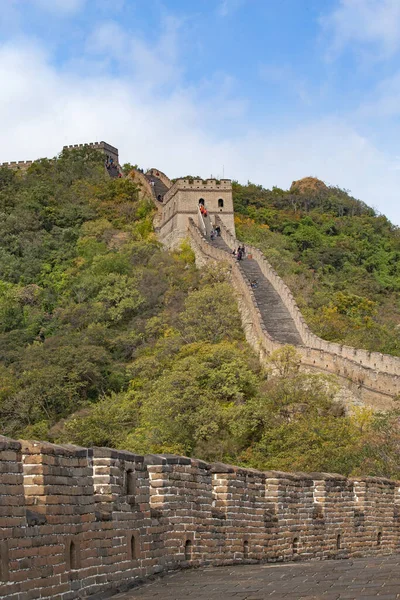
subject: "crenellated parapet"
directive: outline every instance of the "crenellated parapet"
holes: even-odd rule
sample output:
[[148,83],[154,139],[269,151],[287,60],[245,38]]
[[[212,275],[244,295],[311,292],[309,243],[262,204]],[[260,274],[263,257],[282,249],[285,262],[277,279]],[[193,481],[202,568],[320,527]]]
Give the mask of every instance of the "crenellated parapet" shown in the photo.
[[153,574],[188,566],[341,558],[387,554],[399,551],[399,482],[378,478],[353,479],[334,474],[263,472],[172,455],[155,455],[143,456],[107,448],[84,448],[54,445],[43,442],[18,442],[0,436],[0,595],[4,600],[73,599],[125,589]]
[[210,179],[205,180],[199,179],[189,179],[177,179],[164,197],[164,203],[167,203],[179,190],[184,191],[207,192],[212,191],[217,192],[221,190],[232,191],[232,185],[231,180],[222,179],[224,180]]
[[0,163],[0,168],[9,168],[14,170],[18,170],[25,171],[31,167],[34,162],[35,161],[13,161],[11,162],[6,162]]
[[117,165],[119,161],[118,149],[115,147],[109,144],[104,141],[98,142],[86,143],[70,145],[64,145],[63,150],[79,149],[87,147],[100,151],[106,155],[110,158],[112,158]]

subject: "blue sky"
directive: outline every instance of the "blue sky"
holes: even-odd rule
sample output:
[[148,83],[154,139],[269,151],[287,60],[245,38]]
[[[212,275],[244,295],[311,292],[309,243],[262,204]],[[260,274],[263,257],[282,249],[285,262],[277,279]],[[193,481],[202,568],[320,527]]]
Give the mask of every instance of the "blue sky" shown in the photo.
[[0,107],[2,118],[0,161],[28,159],[56,154],[64,144],[105,139],[119,148],[122,162],[138,163],[144,167],[156,166],[173,177],[188,173],[230,177],[243,182],[249,180],[268,186],[290,187],[291,181],[310,174],[347,189],[400,225],[400,152],[398,148],[400,101],[400,0],[4,0],[0,18]]

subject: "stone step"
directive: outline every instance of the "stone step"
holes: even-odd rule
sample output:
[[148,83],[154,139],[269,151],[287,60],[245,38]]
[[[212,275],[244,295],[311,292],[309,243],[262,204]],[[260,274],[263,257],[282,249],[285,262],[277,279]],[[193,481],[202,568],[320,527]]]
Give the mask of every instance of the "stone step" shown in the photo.
[[160,179],[155,176],[151,175],[146,175],[146,178],[150,181],[148,182],[154,181],[154,186],[152,186],[153,188],[155,198],[161,201],[162,202],[164,196],[168,190],[168,188]]
[[[302,345],[302,340],[294,321],[278,293],[262,272],[260,267],[256,261],[245,257],[242,261],[238,261],[240,270],[244,278],[250,283],[257,279],[257,287],[253,289],[255,300],[265,326],[270,336],[274,339],[282,343],[296,345]],[[214,241],[210,241],[211,244],[221,249],[232,255],[232,251],[221,237],[217,237]]]

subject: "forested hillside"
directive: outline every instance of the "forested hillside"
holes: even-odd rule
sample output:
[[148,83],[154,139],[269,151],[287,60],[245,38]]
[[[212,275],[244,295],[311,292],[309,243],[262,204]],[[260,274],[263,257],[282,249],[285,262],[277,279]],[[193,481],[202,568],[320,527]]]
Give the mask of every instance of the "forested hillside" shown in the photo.
[[[261,468],[338,471],[343,473],[399,475],[398,459],[400,434],[397,413],[376,416],[365,410],[348,415],[334,399],[337,383],[323,376],[300,374],[297,353],[290,346],[272,356],[269,365],[262,369],[244,338],[228,273],[223,265],[197,270],[191,248],[186,244],[171,254],[160,247],[153,232],[153,202],[138,199],[137,188],[129,178],[111,179],[105,174],[102,155],[87,149],[63,152],[55,161],[37,161],[24,176],[5,169],[0,170],[0,430],[8,436],[124,448],[137,452],[173,452]],[[319,306],[330,306],[328,284],[334,285],[332,297],[336,303],[339,290],[355,302],[356,315],[336,313],[347,322],[350,334],[364,335],[372,326],[386,332],[385,343],[395,343],[389,322],[379,321],[375,308],[389,298],[396,298],[397,290],[375,286],[373,295],[361,294],[353,276],[346,284],[346,265],[339,276],[329,261],[319,266],[306,263],[322,245],[301,248],[301,236],[333,239],[345,233],[328,234],[324,221],[338,228],[346,217],[328,214],[324,208],[307,206],[308,213],[287,204],[290,194],[235,185],[239,234],[264,247],[268,256],[291,282],[298,282],[297,294],[314,302],[309,318],[314,319]],[[370,210],[356,202],[361,214],[350,218],[370,224],[370,239],[381,240],[382,256],[396,252],[397,234],[383,218],[373,217]],[[394,267],[371,270],[371,279],[395,282]],[[346,245],[359,238],[346,229]],[[398,308],[394,306],[387,318],[395,320]],[[314,293],[312,267],[317,275]],[[382,233],[372,228],[381,222]]]
[[312,178],[306,178],[287,191],[276,188],[269,190],[253,184],[245,186],[234,183],[234,194],[237,234],[239,238],[260,248],[291,289],[312,331],[324,339],[366,349],[400,356],[400,230],[389,222],[384,216],[376,215],[374,211],[339,188],[328,187]]

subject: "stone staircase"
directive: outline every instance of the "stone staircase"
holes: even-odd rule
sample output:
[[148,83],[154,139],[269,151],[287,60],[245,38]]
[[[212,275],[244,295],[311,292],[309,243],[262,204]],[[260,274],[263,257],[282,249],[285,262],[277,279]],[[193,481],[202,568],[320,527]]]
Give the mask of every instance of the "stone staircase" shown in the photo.
[[[279,295],[272,285],[266,278],[262,272],[257,262],[250,258],[246,257],[237,263],[243,276],[250,284],[256,280],[257,285],[253,287],[253,293],[267,331],[272,338],[284,344],[301,345],[302,341],[294,321]],[[210,244],[219,248],[230,254],[233,252],[221,237],[217,237],[214,241],[209,240]]]
[[[208,241],[211,237],[211,233],[214,229],[214,226],[211,220],[210,214],[207,211],[207,215],[201,213],[200,206],[199,204],[198,209],[198,228]],[[203,203],[203,205],[207,210],[207,208]]]
[[206,231],[206,235],[207,239],[210,239],[211,232],[214,228],[212,222],[211,223],[211,218],[209,214],[206,215],[208,216],[204,216],[203,214],[203,220],[205,227]]
[[158,201],[162,202],[164,196],[168,190],[168,188],[160,179],[153,175],[146,175],[146,179],[147,178],[149,182],[154,181],[154,186],[152,186],[154,196]]
[[107,167],[107,171],[110,177],[113,178],[118,178],[120,173],[118,167],[114,165]]

